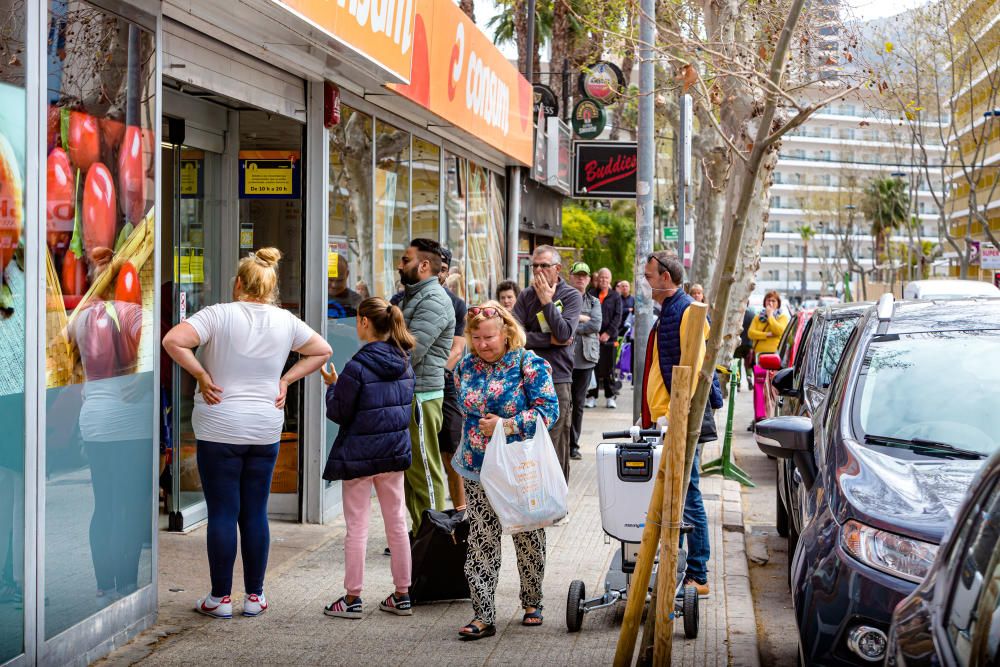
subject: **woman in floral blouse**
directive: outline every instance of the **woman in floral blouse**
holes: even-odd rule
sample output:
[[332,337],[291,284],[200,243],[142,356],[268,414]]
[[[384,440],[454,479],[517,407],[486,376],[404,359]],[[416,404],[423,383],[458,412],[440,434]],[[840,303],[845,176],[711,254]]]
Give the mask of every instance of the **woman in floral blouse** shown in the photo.
[[[454,469],[463,477],[470,527],[465,573],[469,584],[475,616],[459,633],[463,638],[473,640],[495,635],[495,594],[501,562],[501,524],[482,487],[479,476],[486,448],[496,428],[503,428],[509,443],[534,436],[537,416],[541,416],[547,428],[558,419],[559,408],[548,362],[524,348],[525,334],[510,312],[494,300],[468,309],[466,331],[469,352],[456,366],[454,375],[464,419],[462,442],[452,461]],[[513,534],[521,586],[520,602],[525,611],[522,623],[528,626],[542,625],[542,585],[545,563],[545,529]]]

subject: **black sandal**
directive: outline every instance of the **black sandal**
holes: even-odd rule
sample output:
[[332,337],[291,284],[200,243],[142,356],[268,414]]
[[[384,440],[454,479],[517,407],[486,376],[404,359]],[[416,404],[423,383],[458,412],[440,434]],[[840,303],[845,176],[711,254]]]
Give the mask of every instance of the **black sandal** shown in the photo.
[[475,623],[471,623],[460,629],[459,634],[463,640],[476,640],[496,635],[496,629],[495,625],[487,625],[480,629]]
[[535,611],[529,613],[525,611],[522,621],[522,625],[531,627],[540,626],[543,624],[543,617],[541,608],[536,608]]

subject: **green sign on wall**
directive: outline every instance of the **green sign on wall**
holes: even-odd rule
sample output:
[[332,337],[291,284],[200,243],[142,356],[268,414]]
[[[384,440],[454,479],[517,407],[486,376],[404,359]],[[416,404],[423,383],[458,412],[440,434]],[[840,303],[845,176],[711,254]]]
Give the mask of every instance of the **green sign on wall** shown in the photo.
[[679,241],[679,234],[678,227],[663,227],[663,241]]

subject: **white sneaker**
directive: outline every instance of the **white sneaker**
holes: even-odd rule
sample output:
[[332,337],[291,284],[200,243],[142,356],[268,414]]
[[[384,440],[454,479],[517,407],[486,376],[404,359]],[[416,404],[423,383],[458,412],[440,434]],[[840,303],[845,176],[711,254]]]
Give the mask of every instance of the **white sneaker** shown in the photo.
[[213,598],[209,595],[204,598],[197,600],[195,610],[201,614],[216,618],[228,619],[232,618],[232,605],[230,596],[225,596],[221,598]]
[[606,399],[606,408],[611,409],[615,409],[617,408],[617,404],[615,398],[610,398]]
[[593,398],[587,397],[584,403],[584,407],[587,408],[595,408],[596,406],[596,400]]
[[268,603],[264,595],[248,594],[244,600],[242,615],[250,617],[255,617],[265,612],[269,607]]

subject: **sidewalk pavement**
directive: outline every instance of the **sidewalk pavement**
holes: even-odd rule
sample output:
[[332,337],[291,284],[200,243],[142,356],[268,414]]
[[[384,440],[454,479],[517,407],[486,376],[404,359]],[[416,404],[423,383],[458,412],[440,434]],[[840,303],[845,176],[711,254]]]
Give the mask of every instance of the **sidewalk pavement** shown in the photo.
[[[381,554],[386,543],[375,501],[368,545],[364,618],[356,621],[325,617],[322,607],[342,594],[344,525],[341,518],[326,527],[272,521],[272,547],[265,591],[272,608],[259,618],[208,619],[193,612],[194,601],[209,589],[203,527],[187,534],[161,533],[159,541],[159,611],[157,624],[101,661],[107,665],[174,665],[209,664],[221,660],[229,664],[308,665],[400,664],[469,665],[518,664],[563,665],[604,665],[612,663],[625,602],[585,615],[581,632],[567,633],[565,615],[567,590],[572,579],[584,580],[589,596],[597,595],[617,545],[607,540],[601,528],[594,452],[602,430],[626,429],[631,421],[631,391],[625,390],[615,412],[602,407],[586,410],[582,438],[583,461],[572,461],[570,484],[570,522],[547,530],[544,626],[522,627],[516,566],[511,538],[503,537],[504,560],[497,592],[498,636],[474,642],[460,641],[456,631],[472,618],[470,602],[456,602],[417,606],[413,617],[398,617],[378,611],[377,602],[392,590],[388,559]],[[675,623],[673,665],[691,666],[758,665],[756,630],[745,555],[739,485],[710,476],[701,483],[711,530],[710,597],[701,601],[699,637],[685,640],[681,621]],[[720,442],[707,445],[702,461],[718,456]],[[233,602],[238,614],[243,595],[236,593]],[[243,580],[238,570],[233,582]]]

